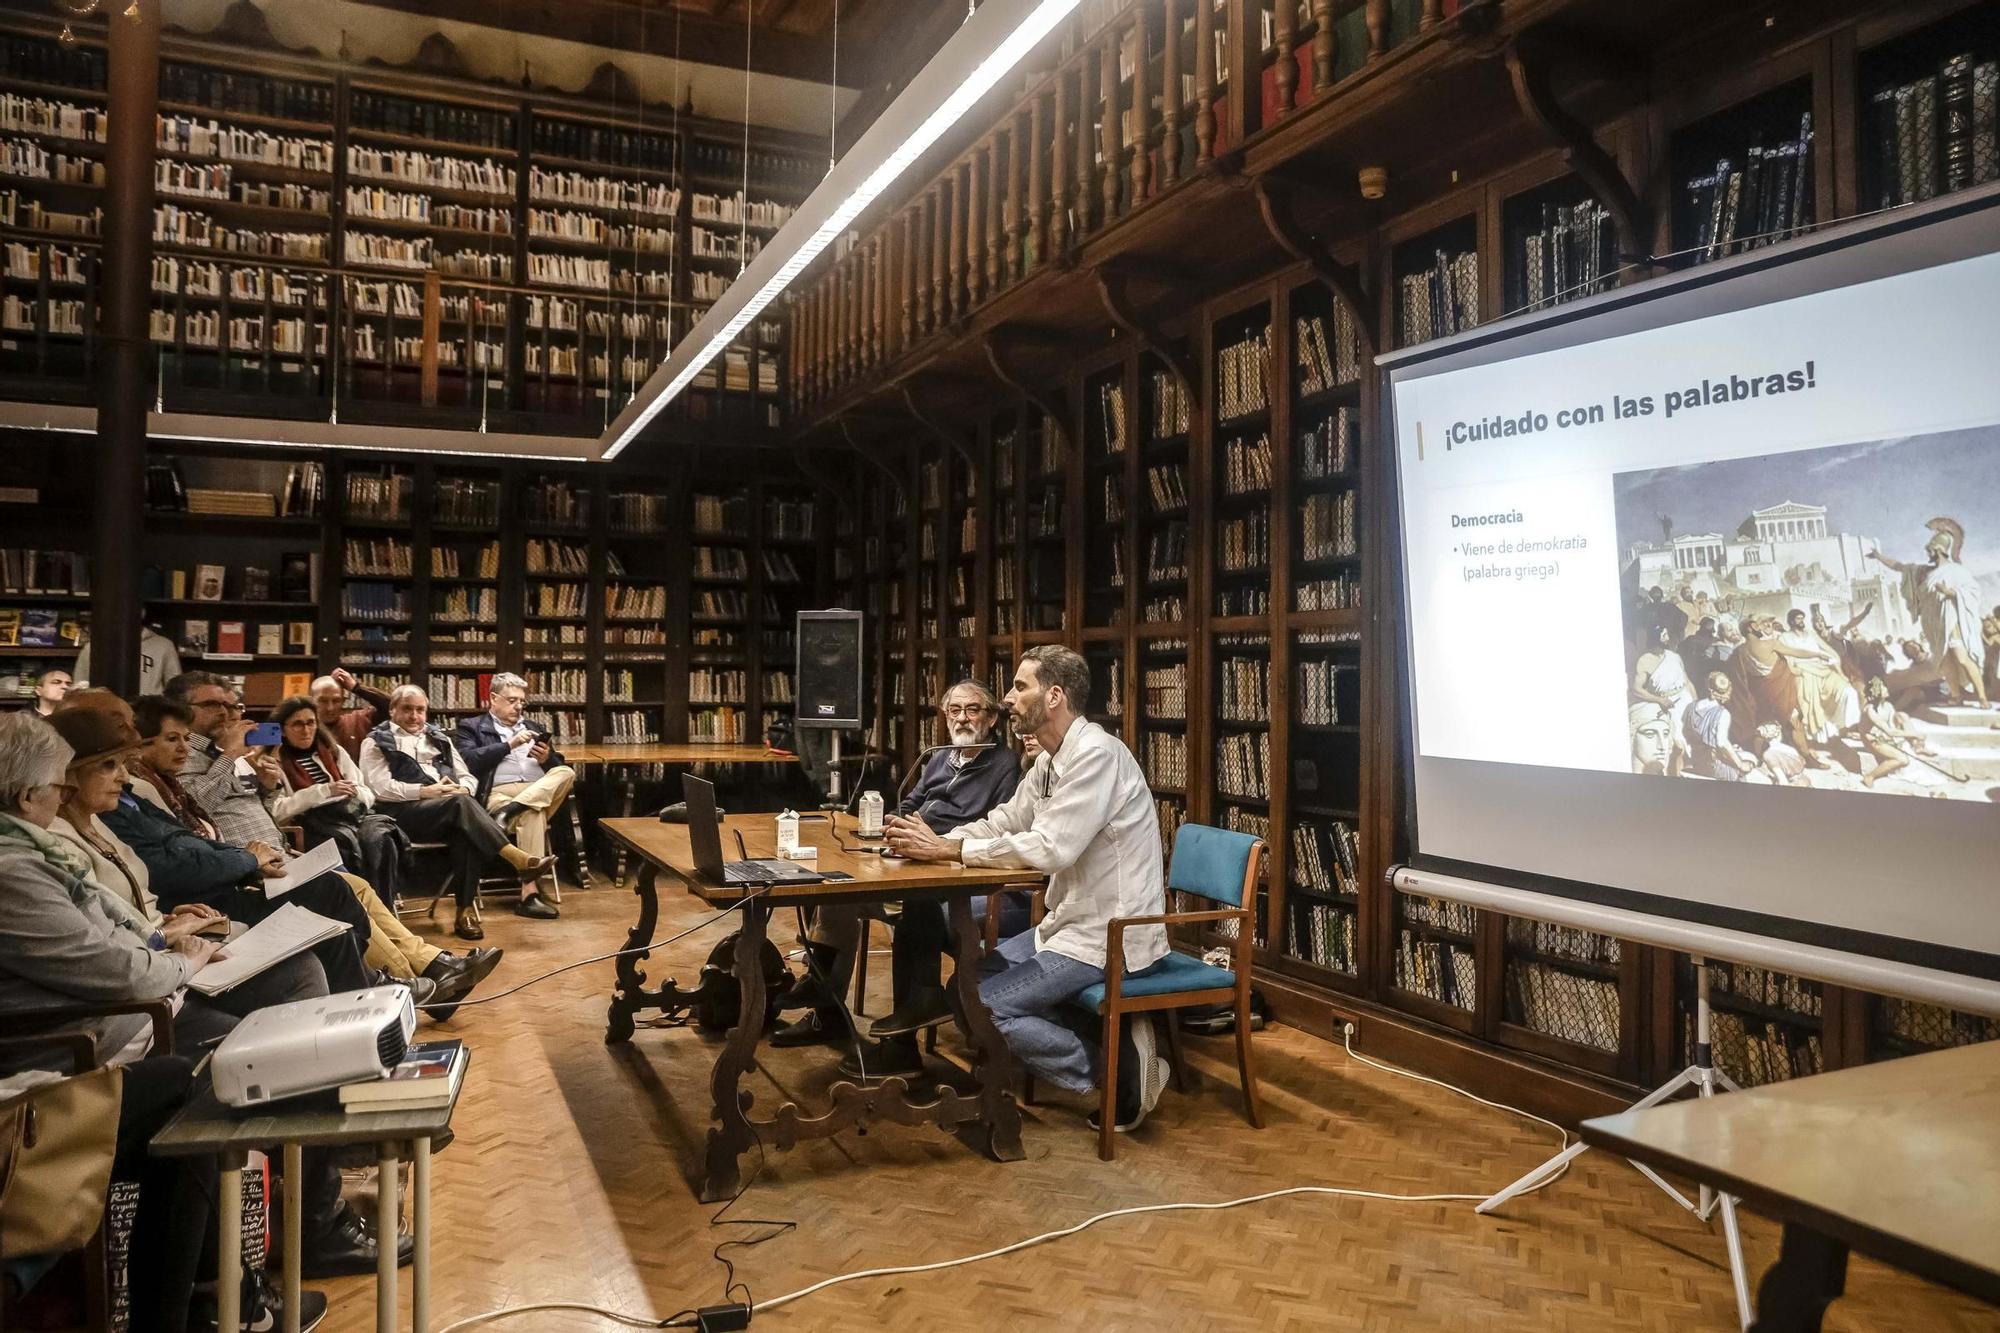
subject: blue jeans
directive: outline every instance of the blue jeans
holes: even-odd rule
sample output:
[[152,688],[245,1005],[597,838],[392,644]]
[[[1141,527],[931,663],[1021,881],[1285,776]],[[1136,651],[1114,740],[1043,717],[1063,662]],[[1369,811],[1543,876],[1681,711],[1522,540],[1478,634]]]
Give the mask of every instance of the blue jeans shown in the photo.
[[1097,1088],[1098,1080],[1095,1016],[1067,1004],[1086,988],[1105,979],[1104,970],[1051,951],[1037,951],[1035,933],[1028,932],[1006,939],[983,963],[980,996],[1012,1054],[1038,1076],[1066,1090],[1085,1094]]

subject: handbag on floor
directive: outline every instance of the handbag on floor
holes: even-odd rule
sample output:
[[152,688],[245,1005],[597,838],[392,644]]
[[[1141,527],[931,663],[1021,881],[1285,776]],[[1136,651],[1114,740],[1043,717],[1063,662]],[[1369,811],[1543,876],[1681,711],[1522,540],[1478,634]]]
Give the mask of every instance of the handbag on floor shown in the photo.
[[107,1067],[34,1086],[0,1104],[0,1259],[58,1253],[82,1247],[96,1232],[102,1220],[115,1151],[122,1091],[122,1069]]

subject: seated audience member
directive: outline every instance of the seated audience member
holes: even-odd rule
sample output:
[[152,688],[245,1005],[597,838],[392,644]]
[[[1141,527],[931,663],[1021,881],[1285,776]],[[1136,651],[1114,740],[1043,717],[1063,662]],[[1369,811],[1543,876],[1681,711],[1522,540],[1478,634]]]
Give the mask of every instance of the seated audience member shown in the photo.
[[282,728],[283,740],[276,750],[283,786],[270,803],[271,816],[280,823],[298,824],[310,846],[331,838],[340,849],[343,864],[353,868],[374,887],[385,905],[393,910],[399,898],[400,869],[409,848],[408,838],[392,818],[373,812],[374,794],[362,780],[357,762],[322,728],[311,699],[295,695],[281,702],[270,718]]
[[[320,677],[311,682],[309,691],[323,731],[330,736],[358,763],[361,745],[370,730],[388,716],[388,695],[362,683],[344,669],[336,668],[331,675]],[[346,707],[350,694],[361,704],[357,708]]]
[[[70,713],[67,725],[93,751],[79,758],[62,732],[23,713],[0,717],[0,890],[7,904],[7,929],[0,932],[0,1029],[16,1026],[9,1016],[38,1010],[180,997],[174,1038],[190,1048],[227,1034],[237,1021],[223,1003],[260,977],[215,998],[180,992],[224,946],[175,921],[149,931],[139,913],[124,908],[119,894],[92,881],[89,862],[52,831],[72,776],[101,796],[133,739],[113,713]],[[314,1278],[373,1271],[378,1253],[361,1219],[340,1200],[339,1177],[329,1153],[308,1151],[304,1163],[303,1266]],[[151,1034],[145,1016],[120,1014],[87,1025],[100,1059],[120,1062],[143,1055]],[[328,993],[326,978],[311,957],[301,957],[282,985],[268,983],[265,1003]]]
[[71,673],[58,667],[43,671],[36,682],[34,690],[34,710],[36,714],[45,718],[51,716],[60,706],[73,681]]
[[[939,703],[940,724],[953,747],[936,751],[897,808],[903,815],[922,819],[934,832],[943,833],[987,812],[1012,795],[1021,778],[1020,758],[1003,744],[994,744],[999,718],[998,700],[980,683],[964,679],[947,688]],[[922,1067],[913,1033],[947,1016],[939,961],[947,940],[944,906],[932,900],[906,900],[896,927],[893,970],[894,1013],[873,1025],[874,1036],[901,1038],[842,1067],[854,1076],[865,1063],[868,1074],[912,1073]],[[783,1005],[789,1009],[813,1003],[813,1011],[774,1033],[773,1044],[806,1044],[813,1040],[846,1040],[845,1021],[834,998],[845,993],[859,939],[860,908],[821,908],[808,946],[816,965]]]
[[[552,825],[570,853],[570,871],[574,879],[582,880],[565,820],[557,819],[577,777],[556,749],[547,726],[524,718],[527,701],[526,681],[512,673],[500,673],[491,680],[488,711],[459,722],[454,739],[461,757],[479,785],[475,794],[524,852],[539,859],[549,854]],[[539,916],[540,897],[533,888],[523,886],[524,914]]]
[[[477,950],[461,957],[446,953],[414,935],[363,878],[342,871],[315,879],[296,891],[313,895],[301,902],[310,908],[323,894],[346,892],[366,920],[359,934],[367,967],[412,988],[413,1000],[439,1021],[451,1016],[451,1002],[461,999],[499,963],[501,950]],[[217,840],[214,824],[173,775],[188,757],[192,710],[166,697],[149,696],[133,712],[144,745],[130,766],[130,824],[113,815],[111,819],[122,838],[129,827],[147,831],[170,844],[153,850],[150,859],[159,862],[176,845],[188,856],[205,843],[231,850]],[[198,859],[183,870],[157,870],[163,897],[185,892],[202,883]],[[283,837],[272,822],[268,841],[258,838],[248,850],[260,854]],[[347,908],[324,914],[348,921]]]
[[405,683],[391,694],[391,720],[374,728],[363,747],[360,768],[381,809],[393,817],[414,840],[447,842],[455,855],[456,934],[470,941],[484,937],[473,910],[480,872],[496,858],[504,860],[523,884],[522,915],[547,919],[558,914],[529,888],[553,863],[553,858],[531,856],[513,842],[475,797],[477,784],[443,730],[428,723],[428,698],[420,688]]
[[[1005,703],[1018,731],[1033,731],[1043,751],[1009,800],[986,815],[939,836],[921,819],[892,816],[887,833],[892,852],[910,859],[1033,869],[1048,875],[1045,918],[1034,928],[1003,943],[987,961],[979,993],[1011,1051],[1036,1074],[1070,1091],[1089,1092],[1100,1080],[1099,1043],[1087,1035],[1096,1019],[1070,1004],[1083,989],[1105,980],[1107,923],[1115,917],[1155,916],[1165,910],[1162,852],[1154,800],[1136,761],[1121,741],[1084,716],[1089,690],[1089,670],[1080,655],[1059,646],[1040,646],[1024,653]],[[1136,1127],[1157,1101],[1166,1073],[1148,1017],[1128,1019],[1121,1036],[1114,1125],[1120,1132]],[[1168,945],[1162,925],[1128,928],[1124,943],[1127,974],[1143,970],[1165,955]]]

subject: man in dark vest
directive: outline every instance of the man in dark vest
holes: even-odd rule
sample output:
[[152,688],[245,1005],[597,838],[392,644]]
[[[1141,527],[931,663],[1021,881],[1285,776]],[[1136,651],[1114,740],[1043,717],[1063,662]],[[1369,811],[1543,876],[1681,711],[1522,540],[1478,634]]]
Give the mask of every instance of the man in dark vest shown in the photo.
[[518,914],[539,919],[555,918],[557,909],[543,902],[533,886],[555,858],[532,856],[516,845],[475,796],[478,785],[444,731],[428,723],[428,698],[419,687],[405,683],[390,695],[390,719],[372,729],[362,747],[360,772],[377,797],[377,809],[394,817],[414,841],[442,841],[451,847],[455,858],[456,934],[467,941],[484,938],[473,911],[480,871],[498,857],[520,877],[524,894],[515,908]]

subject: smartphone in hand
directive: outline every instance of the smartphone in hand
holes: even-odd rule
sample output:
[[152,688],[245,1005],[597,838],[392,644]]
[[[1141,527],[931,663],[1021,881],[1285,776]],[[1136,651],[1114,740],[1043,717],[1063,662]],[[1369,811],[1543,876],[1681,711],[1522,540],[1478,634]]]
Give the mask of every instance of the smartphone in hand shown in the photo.
[[245,735],[244,744],[251,747],[270,747],[279,745],[283,739],[283,730],[281,724],[274,722],[264,722],[252,726]]

